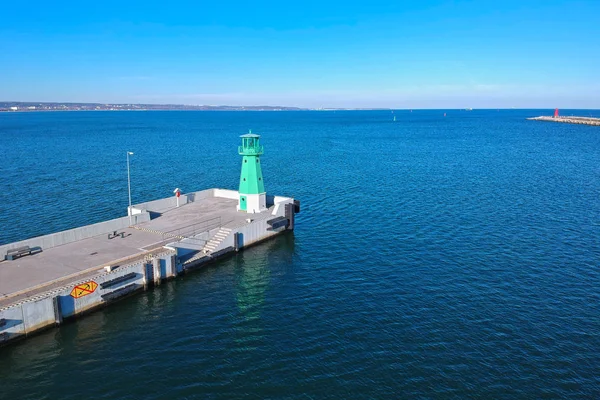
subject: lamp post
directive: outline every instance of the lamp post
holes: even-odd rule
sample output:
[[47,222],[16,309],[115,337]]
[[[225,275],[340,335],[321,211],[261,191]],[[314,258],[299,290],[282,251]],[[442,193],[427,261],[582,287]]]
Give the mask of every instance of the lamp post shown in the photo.
[[128,209],[129,223],[130,227],[132,224],[132,213],[131,206],[132,208],[131,195],[130,172],[130,169],[129,156],[135,154],[132,152],[127,151],[127,165],[128,183],[128,187],[129,205]]

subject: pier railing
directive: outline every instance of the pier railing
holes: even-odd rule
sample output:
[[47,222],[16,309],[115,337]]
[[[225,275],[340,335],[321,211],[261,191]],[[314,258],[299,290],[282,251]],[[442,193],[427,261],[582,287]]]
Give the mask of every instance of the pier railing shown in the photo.
[[194,236],[211,231],[222,226],[222,221],[221,216],[218,216],[201,221],[185,226],[181,227],[168,231],[163,232],[163,240],[170,238],[188,239],[199,240],[203,240],[205,243],[207,240],[196,238]]

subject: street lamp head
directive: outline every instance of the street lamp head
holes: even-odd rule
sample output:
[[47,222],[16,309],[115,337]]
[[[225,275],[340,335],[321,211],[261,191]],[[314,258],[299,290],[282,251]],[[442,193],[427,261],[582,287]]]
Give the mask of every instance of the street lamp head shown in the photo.
[[126,152],[129,154],[127,155],[134,155],[134,153],[132,152],[128,152],[130,151]]

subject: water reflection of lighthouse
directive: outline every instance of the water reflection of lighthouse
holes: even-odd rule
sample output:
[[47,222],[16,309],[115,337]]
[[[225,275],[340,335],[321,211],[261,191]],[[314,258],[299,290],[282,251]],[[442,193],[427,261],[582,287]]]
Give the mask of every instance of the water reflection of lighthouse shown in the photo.
[[269,249],[260,248],[248,249],[239,259],[238,270],[236,274],[237,282],[237,288],[236,297],[238,309],[243,320],[250,321],[260,318],[260,309],[264,302],[265,298],[265,292],[269,286],[270,278],[270,272],[267,257]]
[[236,342],[247,348],[253,348],[262,337],[263,325],[261,315],[266,306],[266,296],[274,276],[279,277],[287,273],[293,264],[294,242],[294,236],[290,234],[285,234],[259,246],[246,249],[238,255],[236,264],[236,300],[238,311],[238,318],[236,318],[236,330],[238,334]]

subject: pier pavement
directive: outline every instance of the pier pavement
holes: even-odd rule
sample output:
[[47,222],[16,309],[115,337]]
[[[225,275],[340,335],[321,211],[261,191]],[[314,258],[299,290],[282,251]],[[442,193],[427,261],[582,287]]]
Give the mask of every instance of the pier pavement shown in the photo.
[[[147,222],[117,230],[118,236],[110,239],[109,232],[44,250],[39,253],[22,257],[12,261],[0,261],[0,308],[9,304],[96,274],[102,271],[104,266],[135,262],[157,251],[164,251],[164,245],[186,239],[197,250],[201,249],[208,239],[206,233],[215,228],[245,224],[249,214],[241,213],[236,211],[237,200],[219,197],[207,197],[202,199],[175,207],[160,209],[160,216]],[[252,215],[254,219],[269,218],[272,207],[265,212]],[[194,238],[203,234],[205,238]]]

